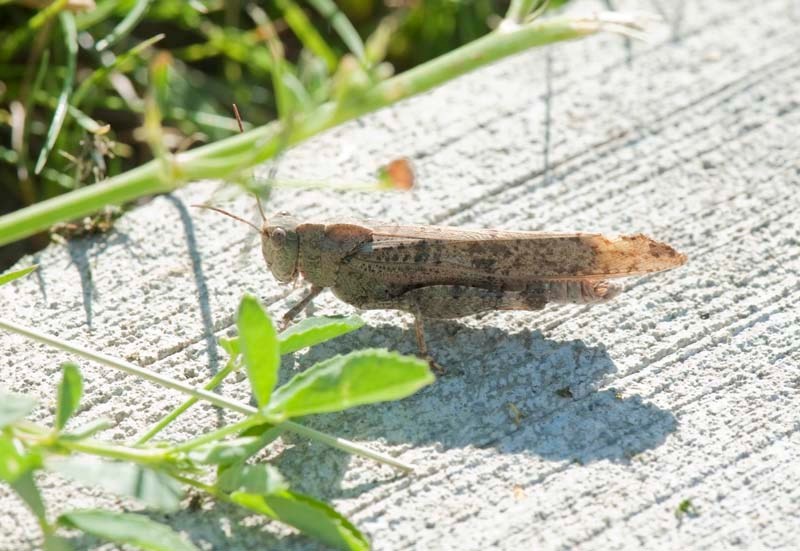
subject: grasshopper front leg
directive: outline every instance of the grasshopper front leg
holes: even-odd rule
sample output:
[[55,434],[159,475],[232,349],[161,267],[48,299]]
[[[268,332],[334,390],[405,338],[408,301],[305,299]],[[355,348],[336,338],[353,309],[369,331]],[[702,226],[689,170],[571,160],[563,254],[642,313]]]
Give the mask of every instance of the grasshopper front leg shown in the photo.
[[283,315],[281,322],[281,330],[285,329],[294,318],[317,296],[325,289],[325,288],[312,285],[308,293],[296,304]]

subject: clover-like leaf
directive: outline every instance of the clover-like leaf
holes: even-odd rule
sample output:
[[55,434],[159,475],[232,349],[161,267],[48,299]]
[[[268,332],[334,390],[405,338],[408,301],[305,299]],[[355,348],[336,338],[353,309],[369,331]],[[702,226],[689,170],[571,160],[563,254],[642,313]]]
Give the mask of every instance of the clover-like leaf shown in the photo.
[[266,415],[271,415],[281,419],[326,412],[338,411],[360,405],[405,398],[435,380],[426,361],[381,349],[366,349],[334,357],[319,363],[297,375],[273,393],[272,400],[264,411]]
[[278,379],[278,371],[280,364],[280,355],[277,334],[271,320],[255,297],[245,294],[240,304],[237,316],[237,325],[239,332],[239,342],[252,392],[259,406],[263,406],[267,404]]
[[100,510],[76,510],[61,515],[58,520],[59,525],[71,528],[75,528],[92,535],[115,543],[132,545],[148,551],[199,551],[197,547],[182,537],[169,527],[144,516],[130,513],[122,513]]

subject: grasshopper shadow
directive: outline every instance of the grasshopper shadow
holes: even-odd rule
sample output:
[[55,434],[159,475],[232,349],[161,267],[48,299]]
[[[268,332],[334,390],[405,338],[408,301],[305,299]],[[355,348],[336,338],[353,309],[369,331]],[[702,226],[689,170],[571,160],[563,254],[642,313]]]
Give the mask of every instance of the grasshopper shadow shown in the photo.
[[[434,323],[429,328],[429,345],[439,361],[450,370],[430,386],[401,401],[360,407],[349,411],[306,418],[303,422],[317,429],[361,442],[375,440],[402,447],[434,447],[438,452],[461,448],[492,448],[503,454],[532,454],[551,461],[569,461],[585,464],[602,460],[626,463],[632,456],[662,444],[677,425],[674,415],[644,401],[640,396],[620,396],[612,389],[597,390],[598,385],[618,370],[603,346],[588,346],[580,340],[558,341],[545,338],[540,331],[506,332],[495,327],[473,327],[450,321]],[[330,480],[343,477],[351,459],[348,455],[293,438],[294,447],[285,450],[277,465],[292,481],[301,481],[301,489],[328,498],[354,496],[383,482],[370,482],[345,490],[333,488]],[[324,358],[376,343],[407,353],[415,352],[413,332],[394,326],[366,326],[358,332],[316,347],[297,361],[301,370]]]

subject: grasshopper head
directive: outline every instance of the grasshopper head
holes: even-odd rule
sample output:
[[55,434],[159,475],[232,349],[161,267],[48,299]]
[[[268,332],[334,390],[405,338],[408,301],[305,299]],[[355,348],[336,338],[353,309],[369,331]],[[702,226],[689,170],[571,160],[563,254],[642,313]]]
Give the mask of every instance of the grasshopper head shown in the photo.
[[267,266],[278,281],[286,283],[293,281],[298,275],[298,261],[299,241],[296,229],[299,222],[286,212],[282,211],[265,219],[261,229],[262,251]]

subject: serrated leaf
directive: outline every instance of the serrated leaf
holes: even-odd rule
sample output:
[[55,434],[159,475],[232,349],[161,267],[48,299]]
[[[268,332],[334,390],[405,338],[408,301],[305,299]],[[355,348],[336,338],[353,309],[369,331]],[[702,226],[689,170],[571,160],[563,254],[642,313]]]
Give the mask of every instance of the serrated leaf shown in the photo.
[[66,458],[52,459],[46,462],[46,467],[50,470],[87,485],[99,487],[118,495],[133,497],[147,506],[161,511],[170,512],[178,510],[183,494],[181,484],[167,474],[132,463],[104,461],[92,457],[80,456],[71,456]]
[[380,349],[366,349],[341,356],[337,356],[316,364],[304,372],[297,375],[274,392],[272,400],[264,411],[266,415],[281,418],[289,418],[311,414],[338,411],[360,405],[404,398],[434,381],[434,377],[425,361]]
[[0,428],[7,426],[27,416],[37,405],[37,400],[29,396],[6,392],[0,392]]
[[92,535],[115,543],[132,545],[148,551],[198,551],[198,548],[167,526],[141,515],[98,510],[79,510],[60,515],[58,521],[60,525],[71,528],[75,528]]
[[28,274],[35,270],[38,266],[35,265],[30,267],[0,275],[0,286],[5,284],[16,279],[23,277]]
[[220,471],[217,481],[217,486],[222,490],[228,492],[242,491],[248,493],[265,495],[287,490],[288,486],[279,471],[271,465],[262,463],[254,465],[238,463]]
[[261,495],[243,492],[233,492],[230,497],[236,503],[246,508],[295,527],[303,533],[337,549],[356,551],[366,551],[369,547],[369,543],[361,532],[341,514],[327,504],[304,495],[286,490],[269,495]]
[[277,334],[271,320],[255,297],[245,294],[240,304],[237,316],[237,324],[240,340],[240,346],[247,372],[252,392],[259,406],[263,406],[267,404],[278,379],[278,371],[280,364],[280,355]]
[[55,425],[57,430],[61,430],[78,407],[82,396],[83,388],[83,383],[81,374],[77,365],[73,363],[64,363],[62,366],[62,379],[58,389],[58,395]]
[[283,331],[279,336],[280,350],[281,355],[289,354],[301,349],[313,346],[361,328],[365,322],[358,316],[322,316],[307,318]]

